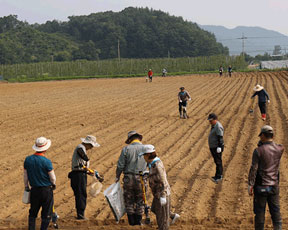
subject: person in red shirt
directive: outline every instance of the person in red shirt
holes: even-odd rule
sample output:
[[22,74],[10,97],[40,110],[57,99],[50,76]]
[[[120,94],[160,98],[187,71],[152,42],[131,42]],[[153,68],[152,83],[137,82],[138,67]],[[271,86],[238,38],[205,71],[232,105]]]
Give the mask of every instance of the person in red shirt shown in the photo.
[[151,69],[149,69],[148,74],[149,82],[152,82],[153,73]]

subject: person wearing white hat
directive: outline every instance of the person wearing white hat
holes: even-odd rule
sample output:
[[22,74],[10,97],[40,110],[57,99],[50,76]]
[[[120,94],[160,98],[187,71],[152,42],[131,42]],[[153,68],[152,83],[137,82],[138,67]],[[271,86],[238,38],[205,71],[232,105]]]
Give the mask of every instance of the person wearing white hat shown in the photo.
[[71,180],[71,186],[73,190],[75,198],[77,216],[76,218],[80,220],[84,220],[86,219],[84,213],[85,213],[87,197],[87,173],[90,174],[90,172],[85,168],[89,168],[89,164],[90,162],[86,152],[94,147],[100,147],[100,144],[97,143],[96,138],[95,136],[89,135],[85,137],[87,138],[81,138],[82,143],[77,146],[74,151],[72,159],[72,171],[70,172],[68,176]]
[[266,100],[269,104],[270,102],[269,96],[268,94],[264,88],[264,87],[258,84],[252,89],[256,92],[252,95],[251,99],[258,95],[258,103],[261,114],[262,120],[265,121],[266,119]]
[[143,152],[139,154],[139,157],[143,155],[145,160],[148,164],[149,170],[149,185],[152,191],[153,197],[151,211],[156,214],[157,224],[159,230],[168,230],[170,225],[169,218],[171,219],[171,224],[174,224],[176,220],[180,218],[179,214],[171,212],[170,205],[170,195],[171,193],[169,184],[167,178],[166,172],[163,163],[157,155],[154,145],[144,145]]
[[115,182],[118,182],[122,173],[124,174],[123,182],[124,198],[125,209],[126,209],[128,220],[129,225],[141,225],[142,216],[144,212],[143,192],[142,188],[141,179],[141,172],[145,172],[147,165],[143,157],[138,157],[143,150],[142,137],[143,136],[134,130],[129,132],[128,133],[128,139],[124,142],[128,145],[121,149],[122,150],[119,158],[117,164],[116,175]]
[[35,143],[32,148],[36,151],[34,154],[27,157],[24,162],[24,185],[26,191],[31,191],[30,196],[30,205],[28,227],[29,225],[29,230],[35,230],[36,220],[40,207],[42,207],[41,218],[41,230],[47,230],[51,219],[54,200],[53,197],[53,191],[56,187],[56,178],[51,161],[47,159],[45,155],[46,151],[50,148],[51,144],[51,140],[47,139],[44,137],[40,137],[36,139]]

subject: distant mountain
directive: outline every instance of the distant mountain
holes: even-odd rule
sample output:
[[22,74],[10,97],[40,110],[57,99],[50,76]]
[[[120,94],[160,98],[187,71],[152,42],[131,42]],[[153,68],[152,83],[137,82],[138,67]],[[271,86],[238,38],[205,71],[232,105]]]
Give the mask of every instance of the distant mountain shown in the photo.
[[[199,25],[199,27],[214,34],[218,42],[221,42],[223,45],[228,47],[231,55],[239,55],[242,51],[242,41],[244,40],[244,51],[251,56],[255,56],[259,54],[263,54],[266,52],[272,55],[275,45],[280,45],[282,49],[281,51],[283,54],[288,53],[288,37],[278,32],[272,30],[268,30],[260,27],[251,27],[239,26],[233,29],[229,29],[222,26]],[[247,38],[242,40],[242,36]]]

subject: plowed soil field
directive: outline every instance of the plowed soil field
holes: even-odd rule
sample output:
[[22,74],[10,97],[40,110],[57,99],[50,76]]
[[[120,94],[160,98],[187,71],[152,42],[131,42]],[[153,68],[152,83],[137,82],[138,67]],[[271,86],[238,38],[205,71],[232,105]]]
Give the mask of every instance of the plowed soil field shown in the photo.
[[[91,159],[91,167],[96,169],[105,176],[104,189],[114,182],[116,164],[128,132],[135,129],[143,135],[143,143],[155,145],[156,149],[166,168],[172,191],[172,209],[181,215],[180,220],[170,229],[253,229],[253,219],[252,198],[247,195],[247,178],[253,151],[257,144],[259,131],[262,125],[269,124],[275,129],[275,141],[284,145],[288,149],[287,135],[288,131],[288,72],[264,72],[262,73],[234,73],[232,77],[220,77],[215,74],[154,78],[152,83],[146,83],[144,78],[81,80],[45,82],[17,84],[0,83],[0,178],[0,229],[26,229],[29,206],[22,203],[23,186],[23,163],[26,156],[33,154],[32,145],[37,137],[44,136],[52,140],[52,145],[46,156],[52,160],[57,179],[57,188],[55,192],[55,207],[60,217],[59,224],[61,229],[138,229],[129,227],[126,216],[117,225],[102,193],[95,198],[89,196],[86,212],[89,221],[75,221],[74,198],[67,175],[70,169],[73,150],[81,142],[80,138],[90,134],[95,135],[101,146],[88,153]],[[210,179],[215,173],[215,166],[209,151],[207,142],[210,126],[206,116],[214,111],[225,128],[224,138],[226,147],[223,154],[224,180],[216,186]],[[285,151],[281,163],[280,187],[281,210],[284,221],[283,229],[288,229],[288,155]],[[270,95],[271,101],[268,107],[268,119],[263,123],[256,101],[250,99],[254,86],[258,83],[263,85]],[[192,98],[188,106],[189,120],[179,119],[177,96],[180,86],[185,86]],[[272,229],[271,219],[267,210],[266,229]],[[152,215],[153,224],[141,229],[156,229],[155,216]],[[254,107],[254,113],[249,113],[250,107]],[[93,178],[88,178],[88,187],[91,183]]]

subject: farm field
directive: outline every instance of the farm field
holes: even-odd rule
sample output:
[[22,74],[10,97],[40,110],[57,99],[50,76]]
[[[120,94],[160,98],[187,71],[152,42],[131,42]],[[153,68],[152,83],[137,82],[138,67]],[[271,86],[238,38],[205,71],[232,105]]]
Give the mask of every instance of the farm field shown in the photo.
[[[275,142],[283,144],[288,151],[287,135],[288,131],[288,72],[233,73],[232,77],[220,77],[216,74],[180,76],[153,79],[153,83],[146,83],[144,78],[78,80],[12,84],[0,83],[0,178],[0,229],[26,229],[29,206],[22,203],[23,186],[23,163],[26,156],[33,154],[32,145],[37,137],[44,136],[52,140],[52,144],[46,155],[52,161],[57,179],[57,188],[54,193],[56,211],[60,215],[59,225],[61,229],[157,229],[155,217],[152,213],[152,227],[132,228],[128,226],[127,217],[123,217],[119,224],[115,223],[112,213],[102,193],[95,198],[88,196],[86,215],[89,221],[77,221],[73,194],[67,174],[70,170],[73,150],[81,142],[80,138],[90,134],[95,136],[102,147],[93,149],[87,154],[91,157],[90,167],[99,171],[105,178],[103,185],[104,189],[114,182],[117,161],[129,130],[136,130],[143,135],[143,143],[155,145],[157,151],[165,166],[172,191],[172,210],[180,214],[182,218],[170,229],[209,229],[213,230],[226,229],[253,229],[253,216],[252,199],[247,192],[247,179],[252,157],[252,153],[258,142],[258,134],[262,125],[269,124],[275,129]],[[223,155],[224,180],[216,186],[210,179],[215,174],[215,166],[208,147],[208,135],[211,127],[206,118],[210,112],[215,112],[225,129],[224,137],[225,147]],[[281,160],[280,189],[281,210],[283,219],[283,229],[288,229],[288,155],[286,150]],[[271,98],[265,124],[260,118],[260,114],[256,101],[250,99],[254,86],[258,83],[264,86]],[[189,119],[185,120],[179,119],[177,95],[180,86],[184,86],[190,94],[192,98],[188,106]],[[273,229],[269,213],[267,209],[266,229]],[[88,177],[88,191],[93,178]],[[254,107],[254,113],[249,113],[250,107]]]

